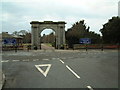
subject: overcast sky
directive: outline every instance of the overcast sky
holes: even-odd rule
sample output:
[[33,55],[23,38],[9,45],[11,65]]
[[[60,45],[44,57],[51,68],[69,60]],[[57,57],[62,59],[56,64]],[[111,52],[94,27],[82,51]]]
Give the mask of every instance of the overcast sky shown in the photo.
[[0,8],[0,12],[2,8],[2,15],[1,13],[0,16],[0,21],[2,21],[2,26],[0,23],[0,27],[2,27],[2,31],[8,32],[11,33],[14,31],[25,30],[31,30],[30,22],[33,21],[49,21],[47,20],[54,21],[64,21],[67,23],[66,26],[65,30],[67,30],[69,28],[76,22],[84,19],[87,26],[90,26],[90,30],[93,31],[97,32],[95,33],[100,33],[99,31],[103,24],[104,24],[110,19],[114,16],[118,16],[118,1],[120,0],[2,0],[2,1],[0,4],[3,6]]

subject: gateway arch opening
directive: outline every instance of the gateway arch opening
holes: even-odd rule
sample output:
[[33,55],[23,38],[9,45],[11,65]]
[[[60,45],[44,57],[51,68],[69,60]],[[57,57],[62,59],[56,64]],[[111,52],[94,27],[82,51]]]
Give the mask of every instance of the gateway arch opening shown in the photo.
[[43,49],[56,49],[56,35],[54,30],[52,29],[44,29],[40,34],[40,46],[41,44],[40,48]]
[[55,31],[55,36],[56,34],[55,38],[56,42],[54,43],[56,43],[55,47],[57,48],[55,49],[60,49],[62,45],[63,47],[65,44],[65,24],[67,24],[63,21],[56,22],[50,21],[38,22],[40,21],[32,21],[31,23],[30,21],[32,32],[31,30],[32,34],[31,32],[32,36],[31,40],[32,42],[32,49],[34,49],[34,47],[37,47],[37,49],[41,49],[41,36],[39,34],[45,29],[51,29]]

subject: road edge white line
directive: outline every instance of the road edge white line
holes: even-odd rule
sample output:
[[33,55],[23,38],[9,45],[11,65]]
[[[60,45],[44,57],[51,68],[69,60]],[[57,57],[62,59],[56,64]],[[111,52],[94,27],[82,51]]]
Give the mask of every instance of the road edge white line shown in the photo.
[[39,59],[33,59],[33,61],[39,61]]
[[61,60],[59,61],[63,64],[65,63]]
[[67,65],[66,64],[67,69],[71,71],[77,78],[80,78],[80,76],[79,76]]
[[91,86],[87,86],[88,89],[90,90],[94,90]]

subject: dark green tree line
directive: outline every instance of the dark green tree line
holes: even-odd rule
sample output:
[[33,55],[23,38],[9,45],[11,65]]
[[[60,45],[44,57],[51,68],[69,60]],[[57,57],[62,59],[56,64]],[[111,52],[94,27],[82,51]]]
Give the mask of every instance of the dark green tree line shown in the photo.
[[120,43],[120,17],[112,17],[112,19],[109,19],[107,23],[104,24],[102,29],[100,29],[101,34],[102,32],[103,43],[108,44],[116,44]]
[[80,37],[81,38],[91,38],[92,44],[95,44],[100,43],[100,35],[91,31],[89,31],[90,27],[88,25],[88,28],[84,22],[84,20],[80,20],[82,21],[77,22],[74,24],[73,25],[70,29],[69,28],[67,32],[66,30],[66,37],[67,45],[68,43],[69,47],[72,47],[74,43],[75,44],[79,44]]

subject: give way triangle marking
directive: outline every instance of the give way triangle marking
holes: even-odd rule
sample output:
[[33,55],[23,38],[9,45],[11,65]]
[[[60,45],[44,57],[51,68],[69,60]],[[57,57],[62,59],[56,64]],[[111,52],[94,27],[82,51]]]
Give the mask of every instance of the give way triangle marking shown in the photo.
[[[39,65],[35,65],[36,68],[46,77],[50,69],[51,65],[52,64],[41,64]],[[46,71],[44,71],[39,67],[45,67],[43,66],[47,66],[47,67]]]

